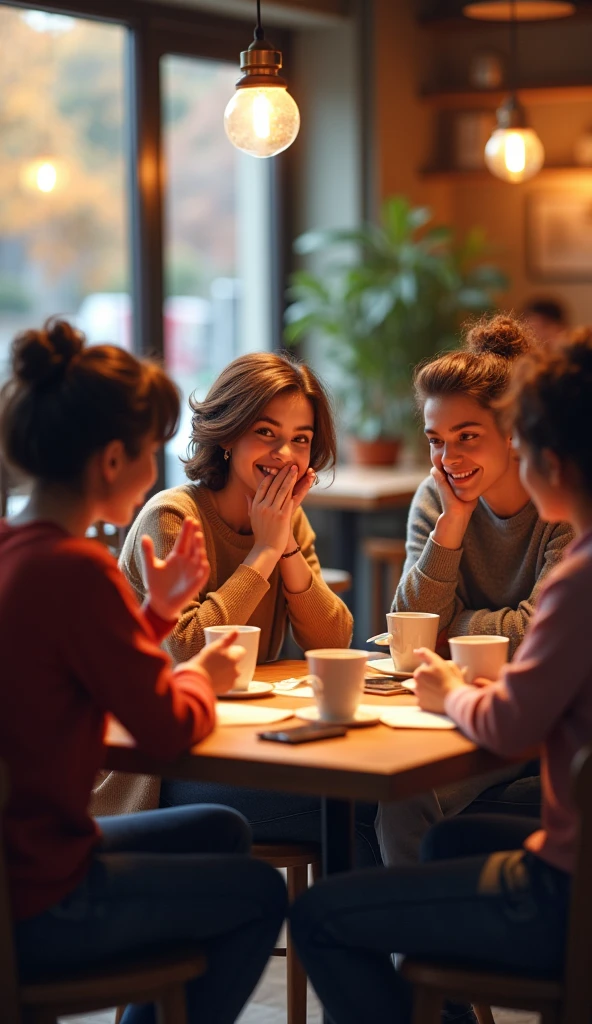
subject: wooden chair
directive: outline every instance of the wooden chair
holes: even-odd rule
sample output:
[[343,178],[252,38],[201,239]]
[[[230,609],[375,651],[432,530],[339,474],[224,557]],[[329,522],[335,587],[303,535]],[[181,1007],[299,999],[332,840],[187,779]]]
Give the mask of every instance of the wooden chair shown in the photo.
[[[308,888],[308,871],[311,866],[314,881],[321,875],[320,847],[313,844],[291,844],[272,843],[252,846],[252,855],[277,868],[286,868],[289,902],[293,901]],[[307,977],[305,971],[297,957],[288,930],[286,947],[276,947],[272,955],[286,957],[287,971],[287,1024],[306,1024],[307,1014]]]
[[199,949],[186,947],[163,955],[132,958],[120,958],[116,964],[82,971],[72,971],[37,978],[21,983],[18,978],[2,840],[2,814],[8,795],[7,771],[0,760],[0,1018],[3,1024],[56,1024],[58,1016],[86,1013],[120,1004],[154,1002],[160,1014],[158,1024],[186,1024],[184,984],[193,978],[203,974],[206,968],[205,958]]
[[332,591],[337,594],[346,592],[350,590],[352,586],[352,577],[350,573],[344,570],[324,568],[321,571],[322,578]]
[[385,615],[390,608],[402,570],[405,559],[405,540],[370,536],[363,541],[362,547],[365,557],[370,561],[371,581],[370,629],[372,634],[378,633],[385,630],[386,626]]
[[588,1024],[592,1016],[592,879],[590,868],[592,861],[592,746],[579,752],[573,763],[574,795],[579,814],[579,826],[575,872],[573,877],[566,958],[563,976],[559,978],[530,976],[483,970],[470,966],[447,966],[414,958],[406,958],[402,966],[402,974],[415,986],[414,1024],[439,1024],[442,1001],[447,998],[474,1003],[479,1020],[491,1019],[490,1005],[534,1011],[541,1014],[542,1024]]

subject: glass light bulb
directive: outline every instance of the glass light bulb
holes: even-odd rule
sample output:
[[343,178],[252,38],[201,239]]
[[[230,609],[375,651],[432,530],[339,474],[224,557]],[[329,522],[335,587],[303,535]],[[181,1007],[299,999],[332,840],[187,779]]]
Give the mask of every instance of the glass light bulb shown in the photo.
[[544,162],[544,148],[537,134],[531,128],[514,128],[508,129],[496,128],[485,145],[485,163],[492,174],[505,181],[516,183],[530,179],[540,170]]
[[236,148],[253,156],[263,158],[273,156],[288,148],[297,136],[300,125],[300,117],[298,108],[294,100],[284,87],[275,85],[260,87],[239,87],[227,105],[224,116],[225,131],[230,141]]

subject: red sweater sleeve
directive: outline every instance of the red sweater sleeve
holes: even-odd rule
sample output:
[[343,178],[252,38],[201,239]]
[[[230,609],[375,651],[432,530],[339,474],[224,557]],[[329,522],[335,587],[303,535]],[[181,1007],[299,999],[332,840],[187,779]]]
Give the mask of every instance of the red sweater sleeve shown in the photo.
[[[215,697],[206,676],[192,670],[173,673],[168,655],[155,644],[172,624],[161,621],[151,610],[144,612],[139,608],[135,597],[111,556],[98,548],[92,558],[60,555],[59,586],[62,603],[59,614],[64,659],[75,677],[105,712],[111,712],[127,729],[146,752],[162,758],[172,758],[210,733],[215,723]],[[72,597],[82,592],[88,596],[84,605]]]

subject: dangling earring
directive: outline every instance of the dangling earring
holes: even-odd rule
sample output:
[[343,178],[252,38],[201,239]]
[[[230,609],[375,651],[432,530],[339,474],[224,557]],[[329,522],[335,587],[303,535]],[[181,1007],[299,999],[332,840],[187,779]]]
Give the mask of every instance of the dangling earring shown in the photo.
[[225,449],[224,452],[224,460],[227,461],[230,459],[231,455],[231,450],[229,449]]
[[313,482],[313,486],[317,485],[319,483],[319,479],[318,475],[314,470],[313,473],[314,477]]

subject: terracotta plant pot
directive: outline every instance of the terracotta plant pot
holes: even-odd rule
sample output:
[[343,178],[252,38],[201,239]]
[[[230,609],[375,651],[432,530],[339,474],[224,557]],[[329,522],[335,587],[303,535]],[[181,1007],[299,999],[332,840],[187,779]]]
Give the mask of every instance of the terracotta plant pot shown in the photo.
[[401,448],[401,440],[395,439],[379,438],[373,441],[364,440],[350,435],[347,440],[347,447],[350,461],[354,464],[359,465],[384,466],[393,466],[398,460]]

